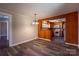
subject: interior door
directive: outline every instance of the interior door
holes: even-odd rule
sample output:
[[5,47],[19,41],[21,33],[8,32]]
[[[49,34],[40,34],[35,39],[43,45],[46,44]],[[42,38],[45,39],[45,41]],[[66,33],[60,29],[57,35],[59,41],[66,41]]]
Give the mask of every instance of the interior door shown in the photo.
[[8,37],[7,33],[8,35],[8,30],[7,32],[8,28],[7,29],[8,25],[8,22],[6,21],[0,21],[0,48],[1,48],[9,47],[9,42]]
[[78,44],[78,13],[76,11],[75,13],[71,13],[66,15],[66,41],[67,43]]

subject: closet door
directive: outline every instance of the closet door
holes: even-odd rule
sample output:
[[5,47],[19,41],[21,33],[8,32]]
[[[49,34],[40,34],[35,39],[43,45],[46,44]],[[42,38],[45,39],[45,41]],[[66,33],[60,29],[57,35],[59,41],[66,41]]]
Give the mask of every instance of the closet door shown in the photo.
[[67,14],[66,17],[66,42],[69,43],[74,44],[78,44],[78,16],[77,12],[75,12],[73,13]]
[[71,19],[72,15],[73,14],[68,14],[66,17],[66,42],[68,43],[72,43],[73,42],[72,37],[72,24],[71,23],[73,19]]
[[73,19],[73,24],[72,29],[73,27],[72,31],[73,29],[73,42],[74,44],[78,44],[78,13],[74,13],[73,16],[74,16]]

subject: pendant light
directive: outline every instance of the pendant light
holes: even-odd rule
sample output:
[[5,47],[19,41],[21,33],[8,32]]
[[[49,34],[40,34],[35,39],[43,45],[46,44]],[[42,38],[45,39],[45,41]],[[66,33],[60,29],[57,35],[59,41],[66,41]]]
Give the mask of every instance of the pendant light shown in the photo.
[[38,19],[37,17],[38,13],[37,15],[36,11],[35,9],[34,18],[32,24],[38,24]]

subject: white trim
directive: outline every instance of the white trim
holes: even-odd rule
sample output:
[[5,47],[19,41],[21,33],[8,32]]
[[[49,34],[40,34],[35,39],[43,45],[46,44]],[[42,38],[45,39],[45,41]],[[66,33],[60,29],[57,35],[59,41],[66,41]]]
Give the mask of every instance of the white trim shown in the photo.
[[36,38],[32,38],[34,39],[30,39],[23,41],[12,44],[11,46],[15,46],[21,44],[26,43],[35,39],[38,39]]
[[8,29],[9,29],[8,24],[8,20],[7,22],[7,40],[9,40],[9,36]]
[[8,33],[8,37],[7,37],[9,41],[9,46],[13,45],[12,44],[12,15],[7,13],[1,12],[0,10],[0,15],[5,15],[9,17],[9,20],[6,22],[8,22],[7,26],[8,24],[7,28],[8,26],[8,31],[7,29]]
[[9,21],[10,24],[8,24],[10,27],[10,33],[9,36],[10,34],[9,46],[13,45],[12,44],[12,38],[13,40],[12,33],[12,15],[10,15],[10,21],[9,19],[10,23]]
[[78,46],[77,47],[79,46],[77,44],[67,43],[66,41],[66,44],[74,46]]
[[64,27],[65,25],[64,34],[64,40],[66,44],[66,18],[64,18],[65,19],[65,23]]

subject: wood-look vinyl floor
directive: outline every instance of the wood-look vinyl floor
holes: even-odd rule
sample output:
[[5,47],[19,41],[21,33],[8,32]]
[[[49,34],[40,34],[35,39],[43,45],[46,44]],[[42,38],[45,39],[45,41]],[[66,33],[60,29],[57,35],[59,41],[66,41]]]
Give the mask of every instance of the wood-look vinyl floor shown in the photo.
[[0,55],[3,56],[78,56],[79,54],[79,50],[77,49],[73,49],[67,48],[58,44],[56,44],[52,42],[46,41],[41,39],[38,39],[25,43],[15,46],[7,48],[0,49]]

